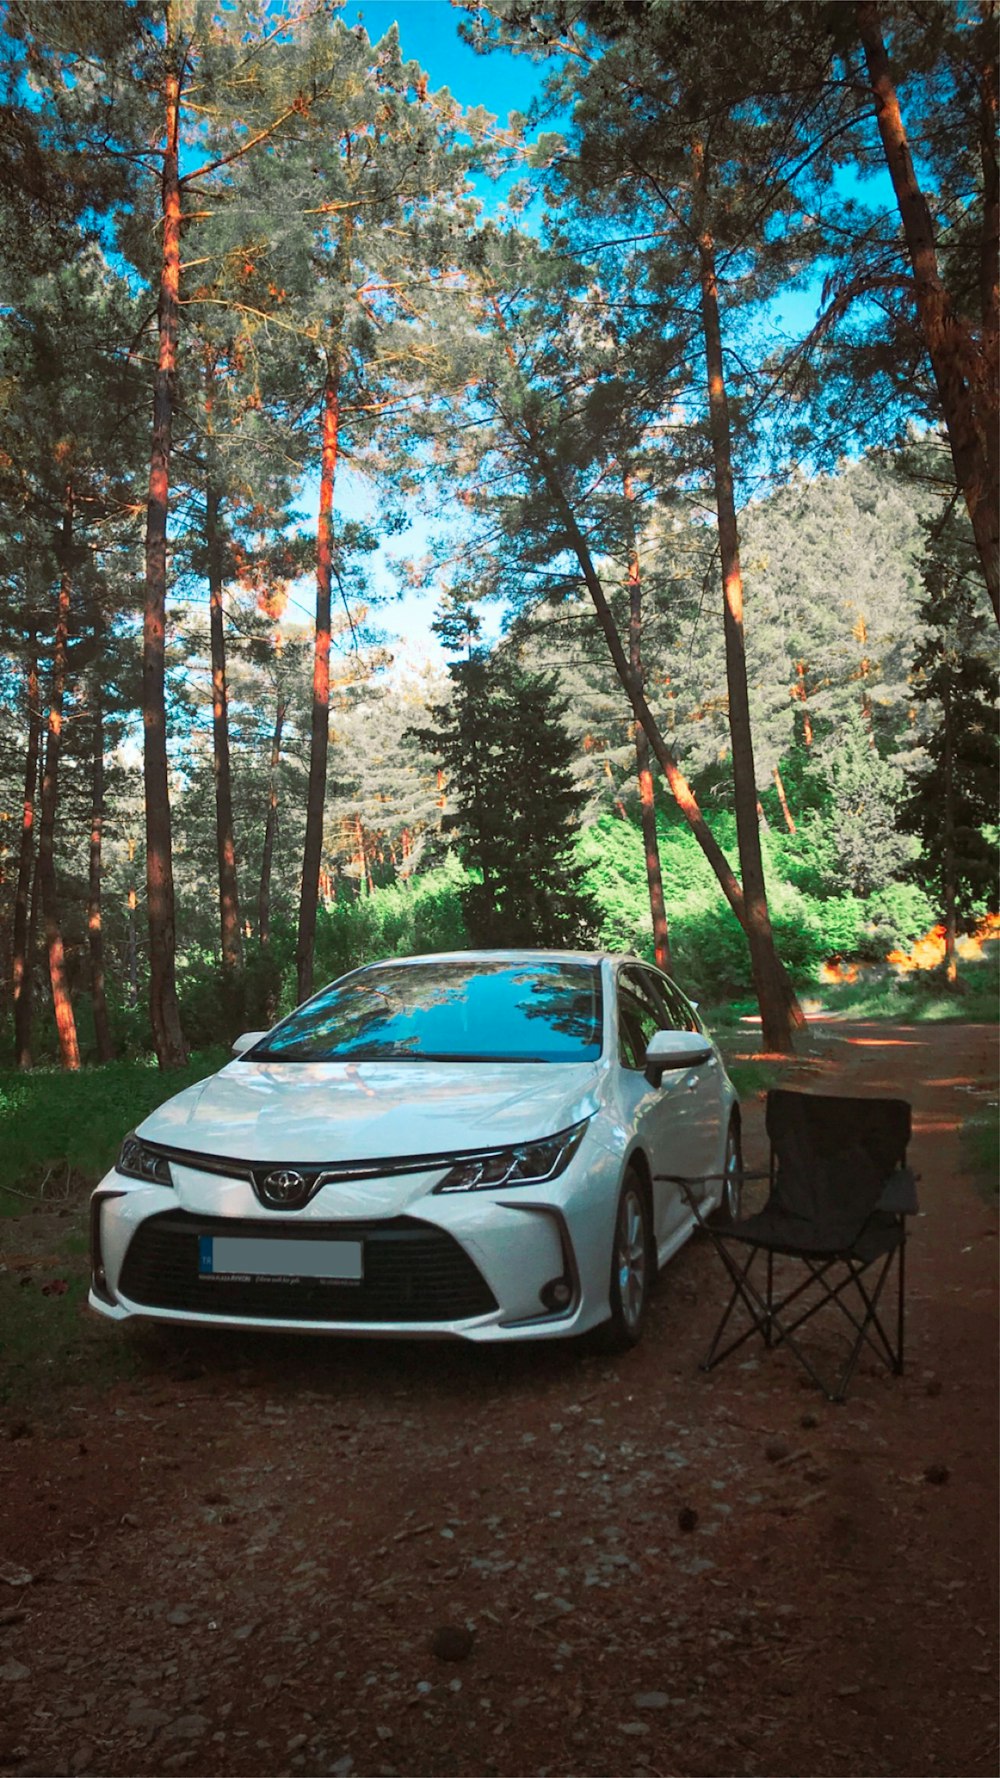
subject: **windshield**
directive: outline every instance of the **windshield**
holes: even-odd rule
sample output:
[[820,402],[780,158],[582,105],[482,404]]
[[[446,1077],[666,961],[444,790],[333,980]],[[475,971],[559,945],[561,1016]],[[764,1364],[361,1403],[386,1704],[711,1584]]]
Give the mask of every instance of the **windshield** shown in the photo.
[[294,1013],[245,1055],[247,1060],[324,1061],[355,1060],[577,1063],[598,1059],[601,1051],[602,998],[599,965],[579,962],[445,961],[364,969],[340,980]]

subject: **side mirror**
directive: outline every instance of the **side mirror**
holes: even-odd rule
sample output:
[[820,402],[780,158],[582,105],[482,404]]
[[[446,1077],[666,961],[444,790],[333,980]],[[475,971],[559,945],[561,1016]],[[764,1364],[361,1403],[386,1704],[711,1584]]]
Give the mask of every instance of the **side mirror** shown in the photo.
[[660,1030],[653,1035],[647,1047],[645,1061],[645,1077],[651,1086],[659,1088],[664,1072],[698,1067],[708,1062],[713,1056],[712,1044],[699,1032]]
[[266,1031],[252,1031],[244,1033],[235,1039],[231,1047],[231,1055],[238,1058],[267,1035]]

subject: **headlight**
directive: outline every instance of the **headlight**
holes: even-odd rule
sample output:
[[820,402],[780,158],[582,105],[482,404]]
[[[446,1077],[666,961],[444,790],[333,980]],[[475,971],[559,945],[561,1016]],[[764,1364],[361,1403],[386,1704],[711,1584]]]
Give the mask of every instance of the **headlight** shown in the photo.
[[117,1172],[150,1183],[174,1187],[169,1162],[166,1157],[146,1144],[131,1132],[123,1141],[116,1165]]
[[588,1120],[584,1120],[568,1129],[542,1141],[470,1156],[458,1159],[435,1189],[437,1193],[464,1192],[541,1183],[555,1178],[564,1170],[580,1145]]

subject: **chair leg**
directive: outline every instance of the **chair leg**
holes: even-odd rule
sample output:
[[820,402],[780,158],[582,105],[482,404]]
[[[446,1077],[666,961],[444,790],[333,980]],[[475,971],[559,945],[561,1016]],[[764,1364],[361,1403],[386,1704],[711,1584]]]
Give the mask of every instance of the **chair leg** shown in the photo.
[[[865,1269],[847,1261],[847,1271],[840,1283],[832,1286],[826,1276],[832,1265],[843,1261],[817,1263],[804,1257],[809,1276],[776,1301],[774,1290],[773,1255],[768,1251],[767,1278],[762,1292],[748,1275],[754,1251],[740,1271],[720,1240],[734,1288],[703,1369],[709,1370],[757,1333],[771,1349],[785,1344],[831,1403],[843,1402],[865,1345],[898,1375],[901,1361],[876,1313],[897,1250],[886,1255],[873,1288],[869,1291],[864,1280]],[[854,1340],[837,1377],[829,1382],[822,1376],[795,1335],[828,1303],[835,1303],[854,1330]],[[718,1343],[738,1300],[742,1300],[752,1319],[752,1325],[720,1351]],[[791,1320],[784,1319],[787,1310],[814,1287],[822,1294]],[[844,1298],[844,1293],[853,1284],[864,1307],[859,1315]]]
[[896,1360],[893,1368],[896,1375],[902,1375],[904,1371],[904,1319],[906,1234],[904,1230],[898,1250],[898,1283]]
[[767,1252],[767,1318],[764,1333],[765,1345],[770,1349],[772,1345],[773,1288],[773,1254],[770,1248]]
[[[849,1356],[852,1372],[863,1344],[867,1344],[877,1358],[896,1373],[897,1355],[877,1315],[877,1307],[892,1265],[894,1252],[885,1257],[874,1288],[870,1295],[864,1281],[865,1267],[858,1267],[851,1261],[828,1261],[821,1264],[805,1259],[810,1275],[779,1301],[774,1318],[779,1344],[782,1339],[787,1340],[829,1304],[835,1304],[856,1332],[856,1342]],[[778,1318],[815,1285],[822,1293],[789,1322]],[[863,1316],[859,1317],[845,1299],[845,1293],[853,1284],[863,1304]],[[832,1265],[847,1264],[846,1273],[839,1283],[831,1285],[827,1277]]]
[[[764,1334],[759,1315],[763,1305],[749,1275],[756,1250],[751,1249],[741,1269],[726,1250],[722,1250],[722,1256],[729,1270],[733,1286],[732,1293],[715,1332],[708,1352],[700,1367],[707,1372],[743,1344],[756,1333]],[[751,1326],[719,1352],[719,1342],[736,1306],[741,1300],[751,1316]],[[754,1300],[758,1306],[755,1313]]]

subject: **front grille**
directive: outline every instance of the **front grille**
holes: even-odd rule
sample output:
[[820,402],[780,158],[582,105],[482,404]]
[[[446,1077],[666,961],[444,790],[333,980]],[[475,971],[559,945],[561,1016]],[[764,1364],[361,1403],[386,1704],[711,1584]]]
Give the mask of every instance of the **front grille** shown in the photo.
[[[424,1322],[465,1319],[489,1313],[498,1307],[492,1292],[465,1251],[448,1233],[407,1217],[376,1223],[287,1223],[205,1218],[181,1211],[167,1211],[141,1224],[128,1247],[118,1287],[129,1300],[147,1307],[239,1317],[324,1322]],[[268,1240],[315,1238],[364,1242],[364,1278],[357,1285],[308,1279],[291,1284],[280,1279],[241,1281],[199,1274],[199,1237],[266,1236]]]

